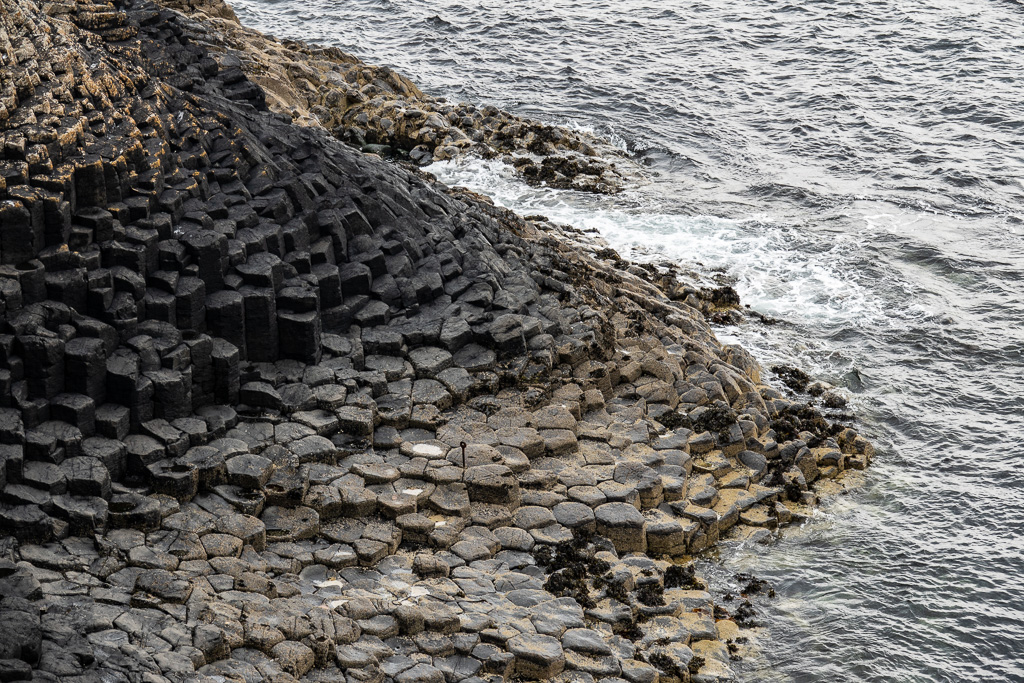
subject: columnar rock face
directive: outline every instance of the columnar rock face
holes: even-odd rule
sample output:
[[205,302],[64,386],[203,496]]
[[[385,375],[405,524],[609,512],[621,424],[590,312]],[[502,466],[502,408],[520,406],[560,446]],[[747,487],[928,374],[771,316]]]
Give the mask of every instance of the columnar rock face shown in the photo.
[[164,5],[185,10],[216,29],[211,33],[204,30],[197,38],[216,53],[245,46],[245,55],[230,63],[264,89],[268,107],[293,119],[297,124],[324,128],[338,138],[372,152],[422,165],[468,154],[504,160],[525,182],[599,193],[617,193],[629,180],[632,161],[613,145],[590,134],[526,119],[494,107],[452,102],[423,93],[407,79],[388,68],[368,65],[336,48],[312,46],[292,41],[278,41],[239,24],[232,10],[221,0],[165,0]]
[[543,220],[526,221],[479,198],[345,145],[324,131],[267,111],[265,91],[245,76],[217,21],[201,21],[144,1],[113,4],[0,1],[0,678],[139,680],[493,680],[497,677],[654,680],[726,674],[728,655],[706,643],[729,629],[701,584],[669,561],[706,548],[727,532],[741,539],[765,539],[815,497],[809,486],[868,463],[871,445],[766,385],[749,354],[715,341],[704,314],[728,315],[729,297],[623,261],[613,252]]

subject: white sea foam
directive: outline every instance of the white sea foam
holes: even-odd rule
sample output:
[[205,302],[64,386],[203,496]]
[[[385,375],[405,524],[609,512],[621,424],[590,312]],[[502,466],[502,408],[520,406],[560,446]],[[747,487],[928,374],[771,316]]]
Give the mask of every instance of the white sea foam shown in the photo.
[[511,168],[501,162],[475,159],[463,159],[433,164],[427,169],[448,185],[461,185],[491,197],[497,203],[523,215],[542,214],[554,222],[568,224],[583,230],[595,230],[618,252],[635,260],[653,262],[670,261],[683,267],[707,272],[724,271],[734,279],[742,300],[757,311],[794,322],[821,323],[862,320],[865,315],[882,314],[882,306],[855,272],[843,266],[851,247],[851,237],[833,232],[821,241],[821,233],[809,234],[805,226],[782,224],[768,216],[753,216],[741,220],[704,216],[689,216],[659,212],[651,200],[636,192],[611,198],[543,187],[531,187],[514,176]]

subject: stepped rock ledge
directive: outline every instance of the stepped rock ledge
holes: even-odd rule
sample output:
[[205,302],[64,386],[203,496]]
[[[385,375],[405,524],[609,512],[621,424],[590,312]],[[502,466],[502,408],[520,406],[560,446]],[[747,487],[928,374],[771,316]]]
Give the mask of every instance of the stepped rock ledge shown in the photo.
[[267,37],[239,25],[229,6],[216,2],[100,2],[0,0],[0,681],[286,681],[440,683],[533,679],[582,682],[728,681],[748,605],[716,604],[690,557],[722,540],[766,541],[816,501],[815,487],[869,464],[871,444],[812,405],[802,373],[787,369],[776,388],[744,349],[718,343],[707,321],[740,317],[732,290],[700,286],[676,270],[630,263],[593,237],[535,216],[524,219],[464,189],[444,187],[417,166],[463,154],[505,158],[531,183],[610,193],[624,184],[626,161],[598,139],[503,113],[428,97],[403,77],[340,52]]

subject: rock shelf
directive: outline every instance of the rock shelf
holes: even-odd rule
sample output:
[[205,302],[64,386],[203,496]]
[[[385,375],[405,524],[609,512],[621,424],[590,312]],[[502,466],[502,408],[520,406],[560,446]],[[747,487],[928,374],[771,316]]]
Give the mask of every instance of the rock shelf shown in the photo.
[[595,135],[518,117],[490,105],[477,107],[469,103],[451,103],[424,93],[414,84],[389,68],[368,65],[336,48],[313,46],[290,40],[280,40],[240,25],[232,10],[220,0],[168,0],[164,4],[184,11],[200,22],[192,26],[195,40],[216,55],[229,55],[229,62],[264,90],[269,109],[288,116],[300,125],[322,127],[343,141],[367,151],[421,165],[468,155],[504,160],[528,183],[611,195],[642,178],[642,171],[617,148]]
[[[163,6],[144,1],[115,3],[0,1],[0,681],[384,681],[440,683],[529,679],[642,683],[729,680],[728,638],[737,631],[686,561],[724,536],[762,542],[814,502],[813,484],[868,465],[872,447],[851,428],[831,424],[812,406],[767,384],[749,353],[717,342],[706,319],[730,314],[736,303],[728,291],[697,288],[666,272],[630,264],[593,239],[539,218],[523,219],[476,196],[344,144],[323,128],[268,109],[267,83],[251,81],[237,54],[250,48],[227,6]],[[289,43],[290,63],[278,52],[250,53],[279,69],[312,70],[321,84],[365,69],[335,52]],[[378,130],[343,105],[319,102],[348,134]],[[398,75],[374,71],[403,96],[422,94]]]

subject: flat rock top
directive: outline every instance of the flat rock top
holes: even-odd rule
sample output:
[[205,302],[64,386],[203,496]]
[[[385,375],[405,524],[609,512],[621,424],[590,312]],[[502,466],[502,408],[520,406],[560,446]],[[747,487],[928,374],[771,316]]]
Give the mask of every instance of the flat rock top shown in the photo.
[[562,646],[559,640],[551,636],[541,635],[521,634],[509,640],[507,644],[510,652],[519,657],[544,663],[550,663],[564,657]]
[[642,527],[645,521],[644,517],[634,505],[622,502],[613,502],[611,503],[606,503],[595,508],[594,513],[599,523],[614,527]]

